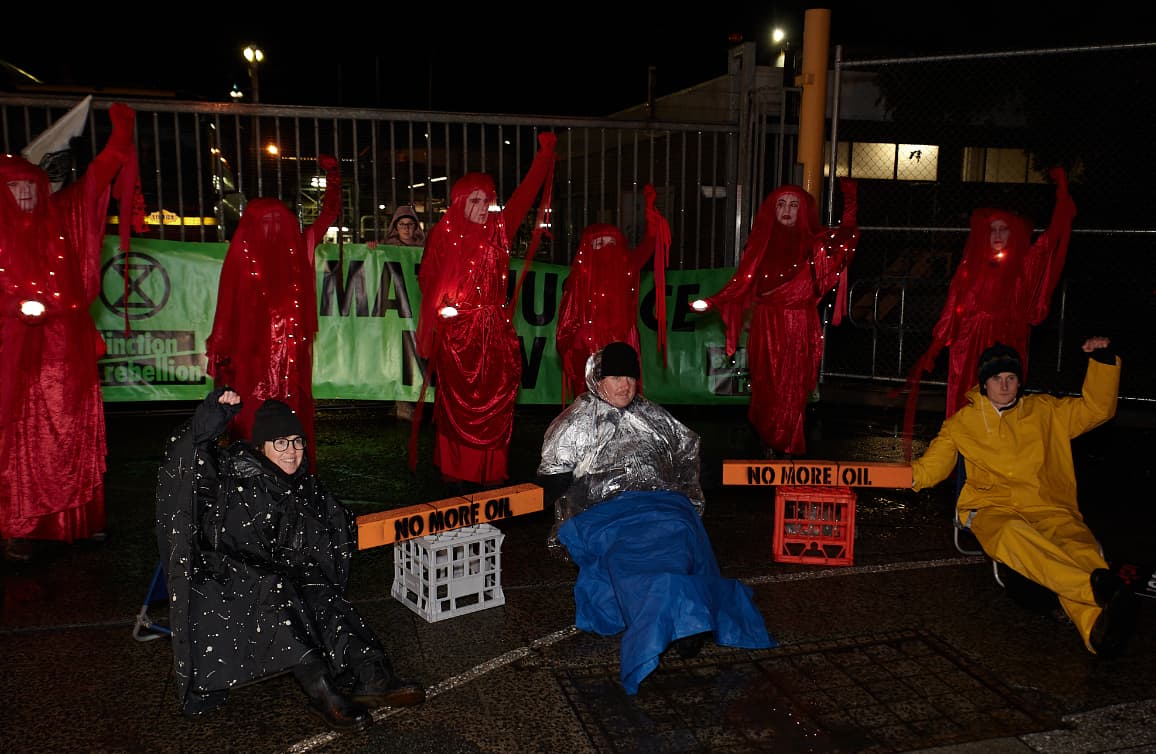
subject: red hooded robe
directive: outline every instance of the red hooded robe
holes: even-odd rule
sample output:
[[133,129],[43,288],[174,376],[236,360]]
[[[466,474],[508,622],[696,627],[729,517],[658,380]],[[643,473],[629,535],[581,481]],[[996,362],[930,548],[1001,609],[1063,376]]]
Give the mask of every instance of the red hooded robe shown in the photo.
[[[638,328],[640,273],[655,252],[657,224],[666,224],[664,219],[648,206],[646,234],[637,247],[630,248],[622,231],[612,224],[592,224],[583,231],[578,250],[563,286],[556,336],[556,346],[562,363],[563,381],[563,401],[568,401],[586,391],[585,368],[588,357],[609,343],[618,341],[629,343],[641,354]],[[649,189],[648,200],[653,201],[653,189]],[[643,390],[641,378],[637,389]],[[656,266],[662,264],[656,257]]]
[[[112,181],[135,157],[133,134],[136,112],[119,102],[109,107],[113,128],[109,141],[76,182],[52,194],[47,173],[20,157],[0,154],[0,431],[0,537],[72,541],[102,532],[105,526],[103,476],[106,466],[106,437],[102,397],[96,362],[105,354],[105,346],[89,311],[101,289],[100,261]],[[21,209],[7,183],[28,180],[36,186],[36,205],[29,211]],[[21,303],[33,299],[46,307],[40,317],[21,313]],[[126,218],[131,208],[121,207]]]
[[209,371],[219,387],[230,386],[242,396],[242,409],[230,425],[230,435],[235,439],[250,440],[254,413],[266,399],[275,398],[294,408],[305,430],[310,468],[316,469],[312,383],[313,344],[318,328],[315,259],[315,248],[341,213],[341,179],[336,159],[323,155],[318,161],[326,173],[326,187],[320,213],[302,232],[299,220],[282,201],[274,198],[257,198],[248,203],[230,243],[221,272],[213,328],[206,344]]
[[[1015,348],[1021,357],[1025,381],[1027,377],[1030,329],[1046,319],[1053,293],[1064,265],[1076,207],[1068,191],[1065,171],[1057,167],[1050,172],[1057,184],[1056,203],[1048,229],[1032,243],[1030,221],[1013,212],[991,208],[974,209],[970,219],[970,230],[962,258],[952,278],[945,303],[933,332],[933,343],[914,365],[908,380],[909,393],[905,419],[905,453],[909,458],[920,373],[932,370],[940,350],[950,348],[945,416],[949,417],[966,403],[965,393],[977,382],[979,354],[997,341]],[[1007,223],[1010,232],[1005,250],[998,252],[991,247],[991,225],[999,219]]]
[[[760,206],[738,267],[732,279],[706,302],[720,313],[726,329],[726,349],[729,356],[736,351],[747,314],[751,314],[747,344],[747,358],[752,392],[748,415],[765,447],[796,456],[805,452],[804,418],[807,400],[817,384],[823,344],[822,330],[817,304],[843,279],[841,275],[852,259],[858,240],[856,188],[853,182],[844,178],[840,183],[845,205],[841,226],[827,230],[820,225],[815,199],[800,186],[786,185],[775,190]],[[776,219],[776,203],[785,194],[795,194],[802,202],[795,226],[784,226]],[[840,302],[836,301],[836,313],[841,312]]]
[[[541,188],[552,175],[554,135],[541,134],[541,145],[525,178],[514,191],[504,209],[488,211],[482,224],[466,218],[466,200],[473,191],[484,191],[490,207],[498,206],[494,181],[484,173],[468,173],[453,184],[448,211],[429,232],[419,271],[421,303],[417,328],[418,355],[427,360],[431,384],[436,380],[434,462],[446,478],[491,485],[508,479],[508,448],[513,426],[514,405],[522,374],[522,355],[508,306],[510,263],[510,237],[516,233]],[[438,312],[447,305],[457,308],[457,316],[443,318]],[[411,441],[411,466],[415,462]],[[415,412],[415,428],[421,412]]]

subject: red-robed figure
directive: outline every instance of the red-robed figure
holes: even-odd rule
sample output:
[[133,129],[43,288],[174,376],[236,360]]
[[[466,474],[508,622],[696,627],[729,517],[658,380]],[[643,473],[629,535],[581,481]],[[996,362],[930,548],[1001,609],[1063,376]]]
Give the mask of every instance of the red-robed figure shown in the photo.
[[751,316],[746,348],[752,394],[748,414],[767,452],[799,456],[806,451],[804,424],[806,404],[817,383],[824,342],[817,304],[839,284],[832,322],[839,325],[845,306],[845,270],[853,256],[858,240],[856,184],[848,178],[839,180],[844,206],[841,226],[826,229],[820,224],[815,199],[799,185],[785,185],[775,190],[760,206],[736,272],[728,283],[715,295],[691,303],[696,312],[717,309],[725,324],[727,356],[735,354],[747,316]]
[[[448,210],[429,232],[418,275],[422,299],[417,328],[418,354],[428,362],[428,380],[437,387],[433,418],[436,434],[433,459],[447,481],[492,485],[506,480],[515,401],[522,374],[522,356],[510,309],[509,281],[511,241],[543,185],[548,198],[552,179],[556,137],[552,132],[539,134],[539,149],[528,172],[503,209],[498,210],[494,180],[484,173],[468,173],[453,184]],[[542,200],[535,235],[539,234],[548,200]],[[415,444],[411,439],[410,466],[416,465]],[[526,264],[530,262],[536,240],[532,241]],[[415,431],[421,412],[414,412]]]
[[[646,232],[638,246],[631,248],[621,230],[616,225],[599,223],[587,226],[582,233],[578,250],[563,286],[556,336],[556,347],[562,363],[563,381],[563,401],[567,402],[586,391],[585,367],[589,356],[612,342],[627,342],[641,354],[638,326],[641,270],[653,256],[657,292],[665,289],[664,274],[670,235],[669,226],[655,206],[656,192],[649,183],[643,190],[646,201]],[[665,327],[665,315],[657,317],[660,329]],[[641,393],[643,379],[639,377],[638,388]],[[658,295],[656,303],[664,296]]]
[[918,394],[920,372],[931,372],[943,347],[949,348],[946,406],[948,418],[966,403],[965,393],[974,385],[980,353],[997,342],[1013,347],[1021,356],[1025,380],[1027,375],[1030,331],[1047,317],[1052,296],[1064,265],[1076,208],[1069,192],[1066,173],[1059,166],[1049,172],[1056,185],[1056,203],[1049,226],[1033,243],[1031,221],[1013,212],[989,207],[974,210],[970,219],[970,229],[963,255],[951,281],[945,303],[933,331],[933,342],[916,362],[909,376],[905,426],[905,452],[910,458],[910,440]]
[[242,396],[242,409],[229,426],[231,438],[249,441],[256,409],[267,399],[278,399],[291,407],[304,425],[310,468],[315,470],[314,403],[312,391],[313,344],[318,328],[315,259],[315,249],[329,227],[338,219],[341,207],[341,179],[337,158],[323,154],[317,160],[327,179],[320,212],[314,221],[303,229],[297,216],[279,199],[258,197],[247,204],[231,241],[222,268],[212,332],[206,342],[208,370],[219,387],[229,386]]
[[[11,153],[0,155],[0,333],[0,537],[6,540],[52,540],[70,542],[103,533],[105,525],[103,477],[106,466],[106,435],[102,398],[96,362],[106,351],[89,310],[101,291],[100,259],[112,182],[123,169],[135,170],[134,110],[115,102],[108,108],[113,130],[108,143],[85,170],[80,179],[52,194],[46,171]],[[124,223],[134,210],[119,196]],[[5,552],[12,559],[26,559],[31,553],[18,555],[11,545]]]

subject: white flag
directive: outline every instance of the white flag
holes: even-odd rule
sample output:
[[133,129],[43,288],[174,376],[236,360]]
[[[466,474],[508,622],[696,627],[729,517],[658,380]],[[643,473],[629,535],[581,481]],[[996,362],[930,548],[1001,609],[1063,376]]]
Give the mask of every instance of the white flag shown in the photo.
[[67,113],[55,122],[21,151],[21,156],[45,170],[49,177],[52,191],[57,191],[63,184],[72,167],[70,144],[72,139],[81,135],[87,123],[92,96],[88,95]]

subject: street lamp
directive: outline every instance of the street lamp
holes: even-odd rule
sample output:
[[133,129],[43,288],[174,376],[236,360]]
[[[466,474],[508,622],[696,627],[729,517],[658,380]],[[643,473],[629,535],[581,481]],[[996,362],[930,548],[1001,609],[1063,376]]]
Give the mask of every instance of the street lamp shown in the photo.
[[780,68],[784,68],[786,64],[786,45],[784,41],[786,37],[785,31],[781,28],[777,27],[773,29],[771,37],[773,45],[779,47],[779,52],[775,62],[774,67]]
[[264,58],[263,50],[250,43],[243,51],[244,58],[248,62],[248,66],[252,92],[252,101],[259,104],[259,87],[258,64],[262,62]]

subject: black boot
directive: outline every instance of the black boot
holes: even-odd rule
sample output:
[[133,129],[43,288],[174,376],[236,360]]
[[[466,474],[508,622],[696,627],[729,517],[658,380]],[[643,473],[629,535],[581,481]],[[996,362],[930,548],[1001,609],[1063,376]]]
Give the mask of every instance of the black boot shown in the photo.
[[1097,656],[1104,658],[1116,657],[1122,653],[1135,628],[1138,611],[1137,599],[1131,587],[1119,576],[1105,569],[1096,569],[1090,576],[1093,593],[1097,603],[1102,606],[1102,610],[1094,624],[1089,636],[1089,641]]
[[396,707],[412,706],[420,704],[425,701],[425,691],[420,684],[399,678],[394,672],[388,660],[383,659],[366,663],[357,669],[358,678],[353,688],[351,696],[354,701],[373,707],[383,706]]
[[329,674],[321,663],[311,663],[296,666],[293,672],[299,684],[310,700],[309,708],[335,730],[359,730],[368,725],[372,719],[368,709],[363,705],[349,699],[336,688]]

